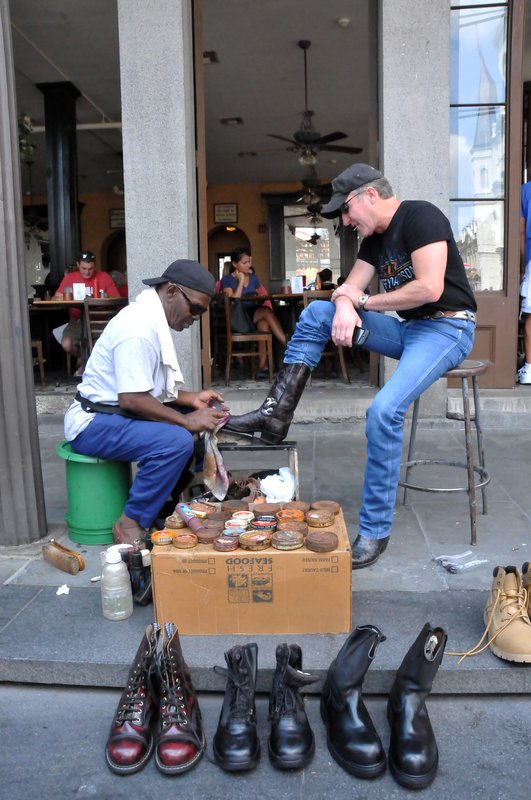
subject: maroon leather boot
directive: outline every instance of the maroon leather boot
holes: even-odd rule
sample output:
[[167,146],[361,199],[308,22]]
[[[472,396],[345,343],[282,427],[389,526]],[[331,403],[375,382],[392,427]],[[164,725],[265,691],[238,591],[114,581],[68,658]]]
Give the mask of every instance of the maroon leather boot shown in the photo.
[[157,661],[160,697],[159,714],[159,723],[156,738],[155,762],[159,770],[166,774],[178,774],[187,771],[196,765],[204,753],[205,743],[200,710],[192,684],[189,671],[182,653],[177,628],[169,622],[161,631],[161,638]]
[[129,672],[126,686],[120,698],[110,731],[105,751],[107,765],[114,773],[124,775],[133,773],[141,769],[147,762],[152,754],[154,742],[152,730],[157,708],[156,698],[153,689],[151,677],[155,661],[156,639],[157,632],[155,626],[149,625],[136,654]]

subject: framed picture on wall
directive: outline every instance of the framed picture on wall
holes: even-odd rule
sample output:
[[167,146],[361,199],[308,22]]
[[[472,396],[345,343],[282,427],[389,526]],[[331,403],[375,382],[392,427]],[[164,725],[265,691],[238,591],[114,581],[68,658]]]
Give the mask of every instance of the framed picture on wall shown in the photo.
[[214,223],[238,223],[238,207],[237,203],[224,203],[222,204],[214,204]]
[[109,214],[109,227],[112,229],[118,229],[125,228],[125,208],[119,209],[110,209]]

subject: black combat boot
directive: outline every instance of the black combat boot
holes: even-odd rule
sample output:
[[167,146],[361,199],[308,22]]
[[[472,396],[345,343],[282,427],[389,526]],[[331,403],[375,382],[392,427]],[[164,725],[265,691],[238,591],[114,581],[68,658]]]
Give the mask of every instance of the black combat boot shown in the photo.
[[274,674],[269,704],[270,733],[269,738],[269,754],[272,765],[278,769],[293,769],[305,767],[312,759],[315,749],[314,737],[304,707],[304,702],[299,693],[300,688],[317,681],[318,677],[302,671],[302,651],[298,645],[280,644],[276,649],[277,668]]
[[257,766],[260,756],[260,745],[257,732],[255,701],[255,693],[257,669],[257,644],[251,643],[243,646],[235,646],[225,653],[227,668],[215,667],[216,672],[227,677],[226,689],[217,729],[213,741],[213,753],[215,762],[226,771],[241,771],[253,769]]
[[205,742],[200,711],[196,695],[193,688],[189,671],[183,656],[177,630],[173,624],[167,623],[161,632],[157,655],[158,676],[160,681],[159,722],[156,740],[155,763],[161,772],[172,775],[187,771],[198,763],[204,753]]
[[435,777],[438,765],[438,750],[434,734],[425,705],[425,701],[432,687],[432,683],[441,663],[447,639],[445,631],[440,628],[433,628],[427,622],[402,662],[389,695],[387,714],[391,730],[389,753],[389,765],[391,773],[400,785],[412,789],[422,789],[428,786]]
[[376,626],[367,625],[357,627],[350,635],[329,668],[321,699],[321,715],[327,728],[327,742],[330,753],[336,762],[348,772],[360,778],[375,778],[384,772],[386,767],[386,759],[381,741],[362,699],[362,686],[365,674],[374,657],[377,646],[386,638]]
[[276,444],[282,442],[286,437],[296,408],[311,372],[310,366],[300,363],[295,364],[284,364],[261,407],[254,411],[238,416],[231,416],[222,430],[250,435],[261,434],[261,439],[268,444]]

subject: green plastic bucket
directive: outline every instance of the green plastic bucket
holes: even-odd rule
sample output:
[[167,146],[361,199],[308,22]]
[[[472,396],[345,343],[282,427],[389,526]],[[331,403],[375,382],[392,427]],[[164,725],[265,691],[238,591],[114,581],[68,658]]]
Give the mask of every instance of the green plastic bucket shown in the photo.
[[131,466],[129,462],[111,461],[75,453],[67,442],[61,442],[56,449],[56,455],[65,460],[68,508],[65,518],[70,538],[76,543],[101,545],[113,543],[112,526],[122,513],[127,500],[131,481]]

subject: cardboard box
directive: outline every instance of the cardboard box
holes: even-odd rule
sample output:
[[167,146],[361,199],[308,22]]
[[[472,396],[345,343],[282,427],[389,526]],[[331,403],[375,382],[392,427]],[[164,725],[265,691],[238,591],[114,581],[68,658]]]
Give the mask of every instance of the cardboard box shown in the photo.
[[179,550],[173,547],[154,547],[152,553],[152,568],[155,612],[157,623],[174,622],[182,634],[260,634],[345,633],[351,631],[352,575],[350,546],[343,516],[340,511],[332,527],[323,529],[333,531],[339,536],[339,548],[329,553],[314,553],[304,547],[293,551],[280,551],[272,547],[257,552],[240,549],[227,553],[216,552],[212,545],[200,545],[190,550]]

